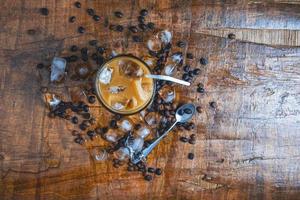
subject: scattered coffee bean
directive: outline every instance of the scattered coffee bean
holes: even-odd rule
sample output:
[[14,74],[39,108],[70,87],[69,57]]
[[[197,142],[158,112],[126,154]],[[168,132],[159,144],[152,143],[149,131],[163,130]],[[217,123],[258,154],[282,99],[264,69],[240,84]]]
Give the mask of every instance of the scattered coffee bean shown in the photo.
[[74,141],[79,144],[83,144],[84,142],[84,140],[80,137],[76,137]]
[[48,88],[46,87],[41,87],[40,91],[43,93],[47,93],[48,92]]
[[144,9],[143,8],[140,12],[140,15],[145,17],[146,16],[148,15],[148,10]]
[[87,128],[85,124],[80,124],[79,127],[81,130],[85,131]]
[[150,175],[145,175],[144,178],[146,181],[151,181],[152,180],[152,176]]
[[197,90],[198,93],[204,93],[205,92],[204,88],[200,87],[198,87]]
[[196,142],[196,140],[190,138],[188,141],[190,145],[191,143],[193,146]]
[[162,174],[162,170],[159,168],[158,167],[155,171],[156,176],[157,175],[161,175]]
[[183,68],[184,72],[189,72],[190,68],[190,66],[189,65],[185,65]]
[[78,56],[74,55],[71,55],[69,58],[70,63],[71,62],[75,62],[78,61],[79,57],[78,59]]
[[186,43],[182,41],[178,41],[177,44],[178,47],[180,48],[184,48],[186,45]]
[[230,33],[229,35],[228,33],[228,38],[233,40],[236,39],[236,35],[232,33]]
[[91,125],[89,121],[90,120],[85,120],[81,123],[87,127],[90,127]]
[[83,112],[85,113],[81,113],[81,116],[85,119],[90,119],[91,118],[91,114],[87,112]]
[[147,25],[143,23],[139,23],[141,24],[138,24],[138,27],[143,31],[147,30]]
[[118,121],[122,119],[122,115],[118,114],[117,113],[114,117],[114,119]]
[[114,168],[119,168],[119,164],[115,163],[113,165]]
[[155,171],[155,169],[151,167],[149,167],[148,170],[149,173],[154,173]]
[[89,119],[89,121],[91,125],[95,125],[96,123],[96,119],[92,117],[92,118]]
[[130,26],[129,29],[132,33],[137,33],[138,31],[139,30],[135,27],[137,26]]
[[188,138],[182,136],[181,138],[180,136],[180,141],[185,143],[188,142]]
[[192,114],[192,110],[188,108],[185,108],[184,111],[184,113],[188,114]]
[[190,78],[191,76],[191,79],[194,75],[193,71],[189,71],[188,74]]
[[155,29],[155,24],[152,22],[148,22],[147,25],[147,27],[151,30]]
[[36,30],[32,29],[28,29],[30,30],[27,30],[27,34],[30,35],[35,35],[36,34]]
[[115,129],[118,128],[117,123],[117,121],[113,119],[114,120],[111,120],[109,124],[111,126],[109,127]]
[[209,103],[210,107],[212,108],[216,108],[217,106],[216,102],[213,101]]
[[73,136],[77,136],[81,134],[76,130],[73,130],[72,133]]
[[95,131],[89,130],[88,132],[87,130],[87,135],[90,137],[94,137],[96,135]]
[[189,153],[188,155],[188,159],[193,160],[194,158],[194,154],[193,153]]
[[191,134],[190,137],[191,138],[189,139],[196,140],[196,135],[195,134]]
[[198,113],[202,113],[202,107],[201,106],[197,106],[196,109]]
[[39,69],[40,69],[44,68],[44,64],[43,63],[39,63],[39,65],[38,63],[36,67]]
[[70,48],[71,53],[72,52],[74,52],[78,51],[78,47],[76,45],[72,45]]
[[75,16],[71,16],[70,18],[69,16],[69,21],[70,23],[74,23],[76,21],[76,17]]
[[47,16],[49,13],[49,12],[48,8],[40,8],[40,10],[39,10],[41,15]]
[[116,27],[116,31],[121,32],[123,32],[124,29],[122,25],[117,25]]
[[193,71],[193,75],[199,75],[201,72],[202,71],[198,68],[195,68]]
[[71,118],[73,124],[77,124],[78,122],[78,118],[75,116]]
[[96,100],[96,97],[94,96],[89,96],[88,99],[89,103],[94,104]]
[[77,1],[74,3],[75,8],[76,7],[77,8],[81,8],[81,3]]
[[97,40],[90,40],[89,43],[90,46],[96,46],[98,42]]
[[128,166],[127,169],[127,171],[134,171],[134,167],[132,166]]
[[141,124],[136,124],[134,127],[135,130],[139,130],[142,126]]
[[186,81],[189,79],[189,75],[186,73],[185,72],[182,76],[182,79]]
[[119,18],[122,18],[123,17],[123,13],[119,11],[115,11],[117,12],[114,12],[114,15]]
[[116,25],[111,24],[110,26],[109,24],[109,29],[115,31],[116,31]]
[[136,42],[142,42],[143,41],[142,37],[137,35],[133,35],[132,38],[133,41]]
[[199,62],[201,63],[199,64],[206,65],[208,64],[208,59],[203,57],[201,58],[200,58]]
[[88,15],[93,16],[95,15],[95,13],[94,9],[90,8],[88,8],[87,11]]
[[85,32],[85,28],[81,26],[79,27],[78,28],[78,32],[82,34]]
[[187,53],[186,56],[188,59],[193,59],[194,57],[192,53]]
[[101,17],[97,15],[94,15],[93,17],[94,21],[100,21]]

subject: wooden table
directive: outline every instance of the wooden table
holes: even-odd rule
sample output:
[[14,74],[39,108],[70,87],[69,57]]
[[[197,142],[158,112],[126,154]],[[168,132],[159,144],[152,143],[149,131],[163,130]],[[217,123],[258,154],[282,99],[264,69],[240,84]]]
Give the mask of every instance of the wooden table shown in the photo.
[[[300,47],[300,0],[255,1],[251,0],[197,0],[154,0],[144,1],[110,0],[81,0],[83,9],[78,9],[73,6],[75,0],[2,0],[0,16],[0,173],[0,199],[189,199],[299,199],[300,175]],[[122,52],[135,52],[141,56],[142,49],[132,42],[128,34],[111,32],[103,26],[103,19],[96,24],[84,11],[92,6],[101,17],[109,17],[111,23],[120,23],[124,25],[135,23],[140,9],[147,8],[151,14],[148,18],[159,27],[169,28],[174,34],[174,45],[179,39],[189,42],[183,52],[192,52],[197,59],[188,62],[193,66],[201,67],[203,73],[194,81],[193,86],[202,81],[206,90],[205,94],[196,93],[195,86],[184,92],[194,103],[203,107],[203,112],[195,116],[197,141],[193,146],[179,142],[178,138],[188,132],[170,135],[154,152],[149,159],[150,165],[163,168],[163,174],[154,178],[153,182],[146,182],[139,173],[113,168],[111,162],[96,164],[92,161],[86,149],[74,143],[70,131],[74,127],[67,121],[47,118],[48,109],[44,105],[42,95],[39,90],[42,83],[35,65],[40,62],[49,63],[53,57],[67,55],[71,44],[85,46],[92,37]],[[124,11],[124,18],[118,20],[112,16],[115,10]],[[199,62],[199,57],[206,57],[210,60],[208,66],[200,66]],[[47,17],[39,15],[40,7],[47,7],[50,13]],[[77,28],[81,23],[87,29],[85,34],[77,34]],[[66,95],[70,85],[64,85],[56,88]],[[195,152],[195,159],[191,161],[186,158],[189,152]],[[73,15],[78,18],[74,24],[68,22],[68,18]],[[216,109],[209,108],[209,101],[215,101],[217,105]],[[227,38],[229,33],[234,33],[237,39],[231,40]],[[36,30],[34,35],[27,34],[29,29]]]

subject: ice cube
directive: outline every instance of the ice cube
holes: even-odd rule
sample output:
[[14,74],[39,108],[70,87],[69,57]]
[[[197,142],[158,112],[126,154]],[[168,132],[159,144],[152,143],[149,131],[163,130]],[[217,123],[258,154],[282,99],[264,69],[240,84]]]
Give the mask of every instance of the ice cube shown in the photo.
[[128,159],[130,157],[130,153],[129,149],[125,147],[123,147],[119,148],[115,153],[114,151],[114,155],[117,159],[122,160]]
[[162,43],[160,39],[159,41],[159,39],[155,37],[150,39],[147,41],[147,48],[152,51],[155,51],[156,52],[160,50],[162,46]]
[[109,129],[108,131],[104,136],[107,141],[112,142],[114,143],[118,141],[119,137],[118,132],[117,134],[116,130]]
[[132,130],[133,127],[131,121],[130,121],[127,119],[123,119],[119,121],[118,122],[118,127],[120,127],[120,128],[123,132],[127,132]]
[[108,158],[108,154],[106,150],[104,148],[100,147],[94,147],[90,150],[90,154],[93,159],[97,162],[106,160]]
[[150,129],[144,126],[145,127],[142,127],[137,131],[137,135],[142,138],[146,138],[150,133]]
[[148,56],[145,56],[144,55],[143,60],[150,68],[153,68],[155,66],[156,62],[156,60],[152,57]]
[[177,66],[173,65],[169,64],[170,65],[166,65],[164,69],[164,74],[168,76],[171,76],[173,74],[174,70],[176,67]]
[[50,81],[53,82],[59,82],[63,79],[65,75],[66,61],[65,59],[57,57],[54,57],[52,61],[51,68]]
[[181,61],[182,63],[183,57],[181,52],[176,52],[178,53],[174,53],[171,57],[172,61],[176,63],[177,64],[179,64]]
[[157,113],[153,112],[150,112],[146,114],[144,118],[145,122],[150,126],[155,126],[159,120],[159,115]]
[[123,103],[117,102],[113,104],[112,107],[116,110],[121,110],[125,108],[125,105],[121,104]]
[[152,36],[147,42],[147,47],[149,50],[157,52],[158,51],[165,45],[171,42],[172,36],[171,32],[167,30],[163,30]]
[[61,101],[59,97],[54,94],[47,93],[46,95],[45,93],[44,99],[45,97],[45,102],[48,106],[51,109],[49,110],[54,110],[56,107]]
[[135,139],[129,141],[128,143],[128,147],[133,151],[141,151],[143,147],[144,141],[144,139],[140,137],[138,137],[134,138]]
[[172,75],[175,70],[176,66],[181,63],[183,59],[182,55],[183,54],[179,52],[174,54],[170,57],[168,57],[164,70],[164,74],[168,75],[168,76]]
[[164,30],[158,33],[159,35],[160,40],[165,44],[170,43],[172,39],[172,35],[170,31],[166,30]]
[[175,98],[175,91],[173,87],[169,85],[165,85],[158,91],[160,92],[158,92],[160,96],[163,100],[163,101],[167,103],[172,102]]
[[133,83],[133,90],[135,91],[137,96],[143,101],[147,100],[148,95],[147,94],[143,88],[142,86],[142,82],[141,79],[137,79],[139,80],[135,80]]
[[144,73],[141,67],[136,63],[130,60],[121,60],[120,62],[119,60],[119,65],[121,74],[125,74],[127,76],[135,78],[137,77],[141,77],[143,74]]
[[112,77],[113,69],[112,69],[109,67],[104,67],[102,71],[100,72],[99,79],[100,82],[106,85],[110,83]]
[[113,94],[116,94],[121,92],[125,90],[127,88],[123,86],[112,86],[110,87],[109,88],[109,92]]

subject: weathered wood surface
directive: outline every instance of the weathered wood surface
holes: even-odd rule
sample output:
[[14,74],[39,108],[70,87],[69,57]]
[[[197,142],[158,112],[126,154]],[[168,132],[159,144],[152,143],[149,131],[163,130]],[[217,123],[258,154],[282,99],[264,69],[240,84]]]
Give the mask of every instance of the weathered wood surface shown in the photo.
[[[300,1],[292,0],[260,1],[242,0],[187,1],[172,0],[126,1],[82,0],[83,9],[77,9],[73,7],[74,0],[54,0],[48,1],[26,0],[1,0],[0,25],[0,185],[0,199],[180,199],[300,199],[300,193],[300,47]],[[188,41],[187,50],[198,58],[202,56],[208,57],[210,61],[194,84],[203,82],[207,92],[203,95],[197,94],[192,86],[187,93],[197,105],[202,105],[204,112],[196,116],[194,120],[197,124],[195,131],[198,136],[196,145],[192,146],[181,143],[177,140],[184,132],[171,136],[153,152],[149,160],[150,164],[164,169],[163,175],[150,183],[144,181],[140,174],[128,172],[124,169],[114,169],[110,162],[95,165],[89,157],[86,149],[74,143],[70,132],[73,126],[62,120],[48,118],[39,90],[40,84],[35,64],[50,59],[55,55],[64,55],[71,44],[85,45],[90,38],[97,38],[101,41],[113,45],[118,42],[127,47],[122,48],[123,52],[141,52],[144,47],[139,47],[131,42],[126,34],[112,33],[103,28],[103,21],[98,24],[93,22],[84,11],[88,7],[94,7],[101,16],[112,16],[113,11],[122,10],[126,17],[120,21],[125,25],[133,22],[141,8],[149,8],[151,20],[159,26],[166,27],[173,31],[176,40],[181,39]],[[76,31],[78,24],[84,24],[88,29],[86,34],[80,36]],[[50,13],[48,17],[40,16],[37,10],[41,7],[49,7]],[[76,15],[79,21],[74,24],[67,23],[70,15]],[[208,103],[211,99],[217,102],[217,110],[209,109]],[[186,154],[191,151],[195,152],[196,158],[192,161],[186,159]],[[237,40],[226,39],[228,33],[236,33]],[[27,34],[27,29],[36,29],[37,33],[34,37]],[[67,91],[68,87],[61,87],[61,92]],[[199,62],[193,61],[192,65],[197,66]]]

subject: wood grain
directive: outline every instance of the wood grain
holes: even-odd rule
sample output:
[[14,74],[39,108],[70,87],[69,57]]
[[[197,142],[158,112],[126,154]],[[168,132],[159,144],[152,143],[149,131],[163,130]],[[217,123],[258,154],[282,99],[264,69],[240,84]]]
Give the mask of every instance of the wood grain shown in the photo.
[[[33,0],[2,0],[0,18],[0,176],[0,199],[182,199],[299,199],[300,192],[300,139],[299,135],[300,129],[300,47],[300,1],[278,0],[274,1],[226,0],[201,1],[177,0],[150,0],[146,1],[110,0],[82,0],[82,9],[75,8],[72,0],[39,1]],[[87,7],[92,7],[103,17],[109,17],[111,23],[136,24],[136,18],[140,9],[148,8],[150,12],[149,19],[158,26],[170,29],[174,35],[174,43],[180,39],[189,42],[184,52],[192,52],[197,59],[186,61],[194,67],[198,66],[202,68],[202,74],[194,81],[193,86],[203,82],[207,93],[199,95],[194,86],[188,90],[179,87],[181,97],[188,96],[187,100],[203,107],[203,113],[199,114],[193,119],[197,126],[194,132],[198,136],[195,146],[179,143],[178,137],[189,134],[185,131],[170,135],[153,153],[148,160],[149,164],[163,169],[163,174],[149,183],[144,181],[141,175],[135,172],[127,172],[125,168],[115,169],[110,162],[95,164],[84,147],[74,143],[70,132],[74,127],[69,123],[62,120],[48,118],[42,95],[39,91],[41,85],[48,85],[48,80],[40,80],[36,65],[40,62],[49,63],[54,56],[68,56],[68,49],[71,44],[86,46],[88,40],[95,38],[120,52],[126,53],[130,52],[142,57],[146,46],[134,44],[127,34],[111,32],[104,28],[103,21],[96,23],[84,12]],[[68,99],[68,91],[75,86],[66,84],[58,86],[50,86],[51,90],[58,92]],[[48,17],[41,16],[37,10],[41,7],[49,7],[50,13]],[[112,14],[117,10],[123,10],[125,17],[118,21]],[[209,64],[204,67],[199,64],[198,59],[203,56],[209,58]],[[81,35],[76,32],[78,25],[84,25],[87,29],[87,34]],[[195,152],[195,158],[192,162],[186,158],[189,152]],[[75,24],[68,23],[68,18],[73,15],[78,18]],[[231,40],[227,38],[228,33],[235,33],[237,40]],[[217,106],[215,110],[209,107],[209,101],[216,101]],[[34,36],[26,34],[29,28],[37,31]],[[103,117],[96,105],[92,112]]]

